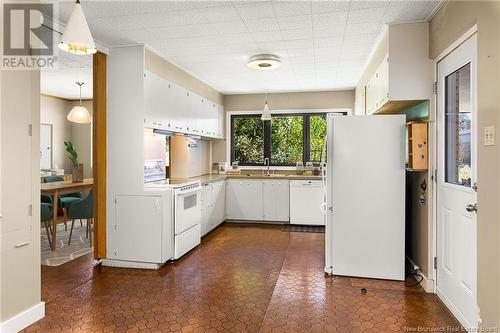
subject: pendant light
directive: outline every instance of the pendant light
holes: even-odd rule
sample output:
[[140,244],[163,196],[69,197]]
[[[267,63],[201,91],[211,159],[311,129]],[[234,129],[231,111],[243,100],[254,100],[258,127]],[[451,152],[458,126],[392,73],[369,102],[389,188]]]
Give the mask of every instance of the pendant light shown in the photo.
[[272,118],[268,105],[267,98],[267,92],[266,90],[266,95],[264,108],[261,116],[261,120],[264,121],[270,121]]
[[66,26],[59,45],[59,48],[67,52],[79,55],[87,55],[96,53],[97,51],[96,47],[80,3],[80,0],[76,0],[76,3],[72,13]]
[[67,119],[72,122],[76,123],[80,123],[82,124],[91,122],[91,116],[88,110],[83,106],[82,105],[81,89],[84,84],[83,82],[74,82],[79,86],[80,90],[80,101],[79,105],[74,107],[69,113],[67,116]]

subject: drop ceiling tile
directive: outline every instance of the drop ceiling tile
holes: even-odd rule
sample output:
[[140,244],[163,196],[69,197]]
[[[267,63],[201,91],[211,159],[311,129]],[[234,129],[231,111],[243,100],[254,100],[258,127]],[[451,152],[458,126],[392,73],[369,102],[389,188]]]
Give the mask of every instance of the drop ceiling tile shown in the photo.
[[242,20],[237,10],[232,6],[222,6],[220,7],[211,7],[199,9],[200,13],[210,22],[213,23],[233,21],[237,21]]
[[339,12],[348,11],[349,7],[349,1],[313,1],[311,2],[312,6],[312,12],[315,13]]
[[296,48],[294,49],[288,49],[288,55],[295,58],[298,57],[310,57],[314,56],[314,49],[312,48]]
[[282,30],[305,29],[312,29],[312,19],[311,15],[301,15],[303,16],[285,17],[279,17],[277,18],[279,26]]
[[295,49],[308,48],[312,49],[314,47],[313,40],[311,39],[304,39],[302,40],[294,40],[286,41],[285,43],[288,50]]
[[274,31],[280,30],[280,28],[276,19],[272,18],[265,18],[261,19],[258,19],[244,20],[244,22],[250,32]]
[[273,6],[270,2],[265,1],[249,2],[234,2],[234,5],[237,10],[242,18],[246,20],[247,19],[268,18],[275,17]]
[[284,40],[290,40],[305,39],[309,39],[313,37],[313,34],[311,29],[296,29],[292,30],[282,30],[282,35]]
[[286,48],[286,43],[283,41],[273,41],[271,42],[260,42],[256,43],[258,47],[262,49],[263,50],[268,50],[269,53],[272,53],[277,51],[278,50],[285,50]]
[[293,16],[297,16],[311,13],[311,3],[308,1],[281,1],[277,2],[273,2],[273,5],[276,16],[281,17]]
[[262,32],[257,32],[251,33],[251,34],[253,38],[256,43],[263,42],[268,42],[279,41],[283,40],[282,34],[281,31],[266,31]]
[[327,37],[332,36],[340,36],[344,35],[346,27],[345,25],[331,25],[329,26],[314,26],[313,29],[313,33],[315,38]]
[[351,10],[349,13],[348,20],[348,24],[364,23],[371,22],[380,22],[384,16],[386,8],[367,8],[369,9]]
[[330,37],[318,38],[314,38],[314,44],[315,48],[334,47],[340,47],[342,44],[342,37],[338,36],[339,37]]
[[221,38],[228,44],[235,44],[248,43],[252,43],[255,41],[250,33],[241,33],[239,34],[229,34],[221,35]]
[[332,25],[343,25],[347,22],[348,12],[327,12],[329,13],[313,14],[312,20],[313,18],[313,24],[314,28],[318,27],[319,28],[328,27]]
[[371,8],[385,8],[389,5],[390,1],[382,1],[378,0],[364,1],[356,0],[358,1],[351,1],[350,4],[350,10],[366,9]]
[[210,32],[211,31],[213,31],[213,33],[220,34],[235,33],[239,33],[248,32],[249,30],[243,21],[234,21],[230,22],[223,22],[215,23],[211,24]]
[[365,23],[347,24],[346,26],[345,33],[346,35],[359,34],[366,34],[379,33],[381,30],[382,25],[376,22],[373,22],[369,23]]

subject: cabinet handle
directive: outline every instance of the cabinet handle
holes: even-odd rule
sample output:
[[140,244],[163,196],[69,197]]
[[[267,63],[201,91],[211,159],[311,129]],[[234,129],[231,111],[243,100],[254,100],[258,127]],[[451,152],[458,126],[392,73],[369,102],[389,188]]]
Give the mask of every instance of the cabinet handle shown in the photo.
[[19,244],[15,245],[15,248],[18,248],[23,247],[30,244],[30,242],[26,242]]

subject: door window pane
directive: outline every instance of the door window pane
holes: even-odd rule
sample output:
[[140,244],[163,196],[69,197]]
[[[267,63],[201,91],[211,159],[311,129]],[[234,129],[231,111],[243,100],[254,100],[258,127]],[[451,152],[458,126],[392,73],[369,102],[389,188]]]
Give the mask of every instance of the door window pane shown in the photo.
[[263,123],[259,117],[232,117],[233,125],[232,123],[233,139],[233,161],[236,161],[242,164],[262,164],[264,160],[264,136]]
[[294,165],[298,162],[303,162],[303,116],[275,116],[272,118],[271,129],[271,163],[277,165]]
[[445,78],[445,177],[445,181],[449,183],[469,187],[471,186],[471,177],[472,173],[471,166],[471,111],[470,88],[470,65],[469,63]]
[[327,153],[324,148],[324,143],[325,143],[327,127],[325,115],[311,115],[310,118],[310,161],[314,163],[319,163],[323,160],[326,161],[326,156],[322,156]]

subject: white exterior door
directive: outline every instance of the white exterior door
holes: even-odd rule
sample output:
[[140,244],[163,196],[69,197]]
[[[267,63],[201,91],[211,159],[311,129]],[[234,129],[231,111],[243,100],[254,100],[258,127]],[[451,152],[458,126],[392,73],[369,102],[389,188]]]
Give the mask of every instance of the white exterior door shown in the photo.
[[476,154],[477,132],[476,99],[477,81],[476,67],[477,41],[475,35],[438,63],[438,108],[437,113],[438,131],[437,218],[437,293],[444,302],[465,327],[477,327],[477,308],[476,277],[477,265],[476,205],[477,196],[475,191],[476,175]]
[[52,169],[52,124],[41,124],[40,127],[40,169]]

